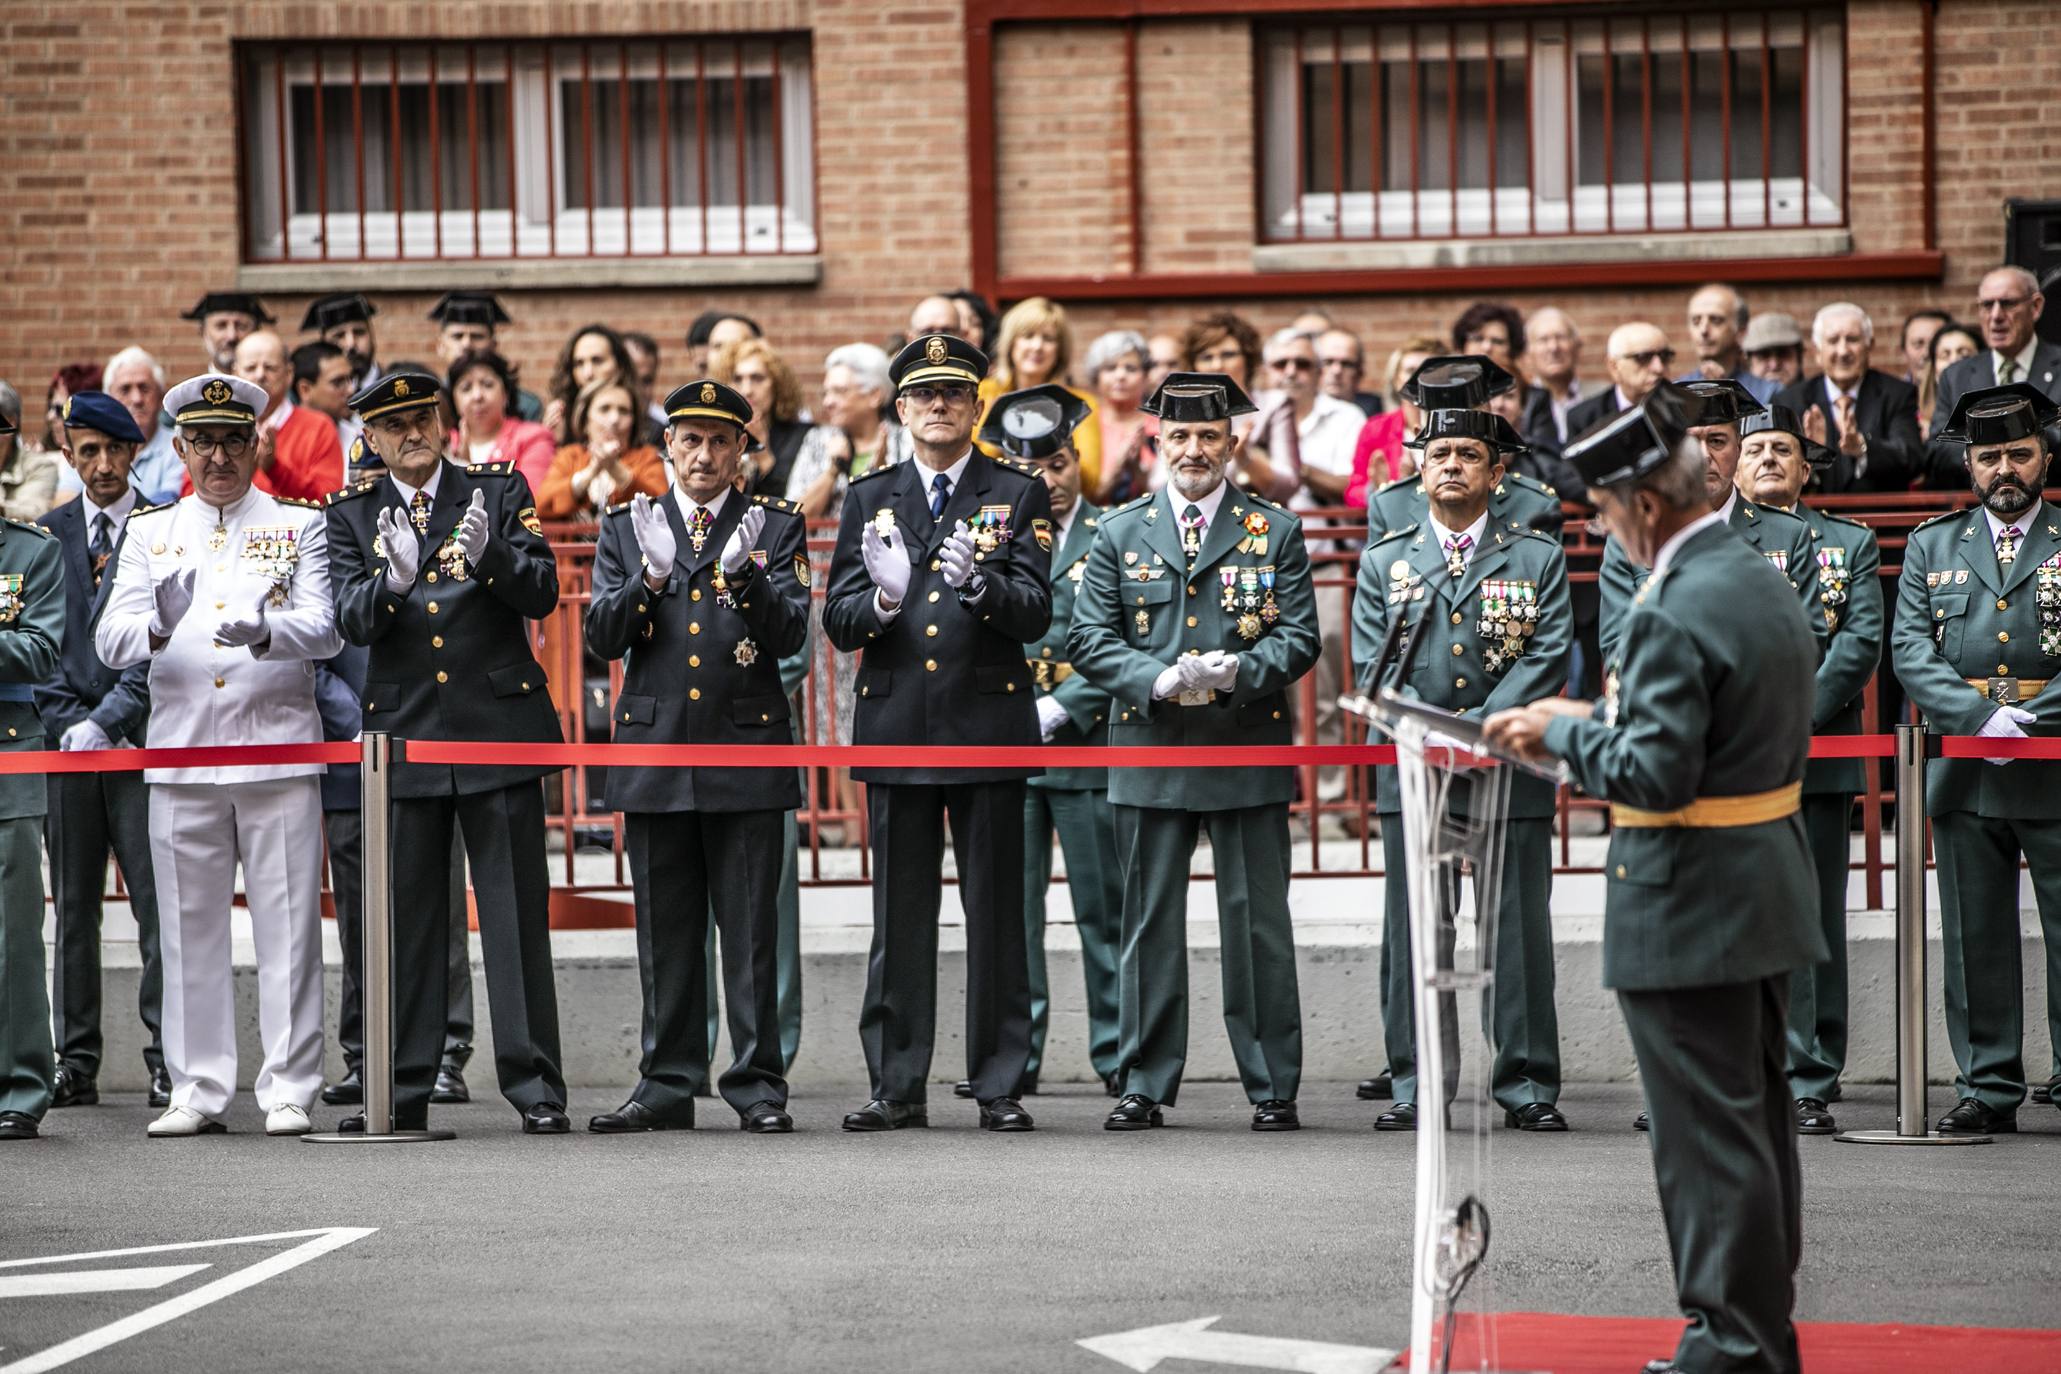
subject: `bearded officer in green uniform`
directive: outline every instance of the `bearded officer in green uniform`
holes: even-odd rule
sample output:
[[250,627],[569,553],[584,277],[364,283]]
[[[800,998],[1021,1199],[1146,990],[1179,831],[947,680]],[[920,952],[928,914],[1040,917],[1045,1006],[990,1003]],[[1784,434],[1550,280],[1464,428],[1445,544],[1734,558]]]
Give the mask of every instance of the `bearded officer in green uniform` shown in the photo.
[[[1951,513],[1912,529],[1907,542],[1891,641],[1897,677],[1935,732],[2005,738],[2061,735],[2061,693],[2050,684],[2061,658],[2061,514],[2041,500],[2052,456],[2043,430],[2061,411],[2038,390],[2023,384],[1979,390],[1962,397],[1938,438],[1960,442],[1979,509]],[[2016,1131],[2016,1111],[2028,1092],[2023,1057],[2019,865],[2022,858],[2030,874],[2044,937],[2049,995],[2061,981],[2061,787],[2052,761],[1935,758],[1927,763],[1926,810],[1932,822],[1941,901],[1945,1020],[1958,1071],[1958,1104],[1936,1123],[1944,1135]]]
[[[40,833],[47,803],[45,778],[38,773],[0,777],[0,1141],[34,1139],[52,1100],[55,1067],[43,933],[44,907]],[[7,732],[0,748],[15,752],[48,748],[31,689],[57,672],[62,643],[65,607],[60,547],[55,537],[35,524],[0,520],[0,724]],[[0,413],[0,434],[14,434],[15,425]]]
[[[1426,359],[1399,390],[1403,398],[1425,411],[1444,408],[1476,408],[1515,387],[1515,378],[1484,355],[1454,355]],[[1490,494],[1488,515],[1497,530],[1514,526],[1557,530],[1561,517],[1561,500],[1554,488],[1529,476],[1509,470],[1508,466]],[[1386,483],[1368,500],[1368,539],[1424,521],[1429,503],[1421,472]]]
[[[1097,1078],[1114,1093],[1118,1039],[1117,955],[1121,932],[1122,888],[1108,797],[1108,770],[1101,768],[1051,768],[1028,782],[1025,829],[1025,910],[1031,986],[1031,1050],[1024,1091],[1036,1092],[1049,1023],[1050,998],[1045,951],[1047,898],[1051,883],[1053,835],[1057,832],[1082,953],[1091,1064]],[[1063,386],[1048,384],[1000,396],[988,410],[979,440],[1041,471],[1053,507],[1052,624],[1041,640],[1026,645],[1043,741],[1058,747],[1082,747],[1107,741],[1111,695],[1075,671],[1067,656],[1067,633],[1103,511],[1081,497],[1081,470],[1071,436],[1089,413],[1086,403]]]
[[[1494,489],[1507,481],[1505,458],[1524,447],[1504,418],[1481,409],[1431,409],[1410,445],[1423,451],[1420,466],[1430,494],[1425,518],[1372,543],[1362,556],[1355,592],[1352,631],[1356,679],[1362,691],[1373,690],[1374,656],[1399,618],[1417,641],[1406,687],[1425,701],[1464,714],[1484,715],[1558,693],[1565,685],[1573,625],[1563,550],[1557,538],[1492,518]],[[1564,1132],[1569,1125],[1557,1106],[1560,1083],[1550,899],[1555,788],[1541,777],[1521,775],[1512,778],[1494,960],[1496,993],[1485,1022],[1495,1053],[1490,1089],[1511,1127],[1527,1131]],[[1375,1121],[1378,1130],[1415,1130],[1419,1111],[1408,897],[1400,789],[1394,767],[1377,769],[1377,795],[1389,881],[1385,886],[1383,1026],[1396,1103]],[[1445,1097],[1457,1081],[1458,1054],[1449,1054]],[[1455,813],[1467,813],[1464,786],[1451,800]],[[1457,1049],[1451,1024],[1439,1029]]]
[[[1862,696],[1881,663],[1887,628],[1877,540],[1868,527],[1813,508],[1800,499],[1813,473],[1829,472],[1836,454],[1807,438],[1795,411],[1779,402],[1741,421],[1741,455],[1734,480],[1741,494],[1764,509],[1794,513],[1811,528],[1826,639],[1825,655],[1817,670],[1812,725],[1814,735],[1858,735],[1862,727]],[[1848,1044],[1846,937],[1852,813],[1856,796],[1866,785],[1864,761],[1857,759],[1812,759],[1805,772],[1802,810],[1817,877],[1819,919],[1830,957],[1824,963],[1797,972],[1790,992],[1789,1077],[1800,1134],[1833,1134],[1837,1126],[1828,1104],[1837,1099]]]
[[1611,802],[1612,832],[1606,864],[1604,982],[1618,994],[1650,1109],[1654,1165],[1686,1327],[1673,1358],[1647,1366],[1657,1371],[1800,1371],[1791,1313],[1801,1244],[1799,1159],[1786,1071],[1787,998],[1794,973],[1826,958],[1799,799],[1809,746],[1818,644],[1785,576],[1724,526],[1704,479],[1709,461],[1664,389],[1577,440],[1567,452],[1611,536],[1653,573],[1624,618],[1619,656],[1608,664],[1602,704],[1553,698],[1491,717],[1489,739],[1528,758],[1563,758],[1583,791]]
[[[1316,662],[1321,644],[1309,562],[1298,518],[1279,506],[1231,487],[1225,474],[1239,447],[1230,421],[1256,409],[1239,386],[1224,374],[1171,373],[1142,408],[1158,417],[1169,486],[1104,515],[1077,597],[1068,645],[1074,669],[1114,698],[1111,745],[1213,748],[1291,743],[1291,688]],[[1288,902],[1290,767],[1202,767],[1114,770],[1109,790],[1123,875],[1119,1072],[1123,1097],[1104,1125],[1116,1131],[1158,1127],[1179,1093],[1187,1045],[1186,901],[1193,853],[1200,831],[1208,830],[1216,866],[1225,1022],[1257,1131],[1294,1130],[1301,1065],[1301,1018]]]

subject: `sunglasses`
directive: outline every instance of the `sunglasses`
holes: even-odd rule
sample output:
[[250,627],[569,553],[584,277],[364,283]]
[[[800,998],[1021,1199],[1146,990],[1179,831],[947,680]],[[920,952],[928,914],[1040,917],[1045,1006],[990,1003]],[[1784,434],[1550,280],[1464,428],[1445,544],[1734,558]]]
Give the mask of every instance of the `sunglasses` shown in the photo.
[[1646,350],[1624,354],[1623,358],[1642,368],[1649,367],[1657,360],[1664,366],[1671,366],[1676,356],[1675,351],[1669,348],[1654,350]]
[[1316,364],[1313,360],[1297,357],[1292,357],[1271,361],[1268,365],[1280,371],[1290,371],[1299,372],[1315,370]]

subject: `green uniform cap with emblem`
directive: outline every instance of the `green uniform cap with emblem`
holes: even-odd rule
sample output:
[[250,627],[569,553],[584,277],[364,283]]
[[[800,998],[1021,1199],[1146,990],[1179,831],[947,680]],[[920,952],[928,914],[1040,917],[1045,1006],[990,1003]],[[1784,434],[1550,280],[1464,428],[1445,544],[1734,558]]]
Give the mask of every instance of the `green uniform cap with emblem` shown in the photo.
[[890,378],[897,391],[919,384],[942,382],[961,382],[977,387],[987,374],[989,363],[988,355],[971,343],[952,335],[930,334],[911,341],[895,356],[890,366]]
[[1238,384],[1226,374],[1177,372],[1169,374],[1140,407],[1144,412],[1158,417],[1164,422],[1207,423],[1256,412],[1258,407]]
[[1798,413],[1787,404],[1771,403],[1759,412],[1747,416],[1740,421],[1739,433],[1742,440],[1751,435],[1765,432],[1784,433],[1796,439],[1811,467],[1820,471],[1828,469],[1836,462],[1836,452],[1824,444],[1812,441],[1806,436]]
[[1070,442],[1073,432],[1089,413],[1089,405],[1063,385],[1049,383],[1004,394],[991,403],[978,437],[980,443],[990,445],[1012,458],[1035,459],[1051,456]]
[[2029,384],[2016,383],[1969,392],[1960,398],[1937,438],[1976,447],[2008,443],[2025,438],[2043,435],[2045,428],[2061,418],[2061,407]]
[[207,373],[180,383],[167,392],[164,405],[177,425],[254,425],[270,399],[261,387],[246,380],[217,373]]
[[361,419],[369,421],[380,416],[437,404],[441,384],[437,378],[425,373],[408,372],[385,375],[350,398],[348,404]]
[[1589,487],[1607,487],[1637,480],[1663,465],[1687,436],[1691,412],[1684,389],[1663,383],[1636,405],[1606,419],[1571,442],[1564,453]]
[[349,292],[321,296],[309,304],[300,327],[305,332],[322,332],[347,324],[369,321],[378,311],[363,293]]
[[1515,378],[1485,355],[1449,355],[1425,359],[1399,389],[1400,396],[1424,410],[1465,410],[1480,406],[1493,397],[1506,393],[1515,386]]

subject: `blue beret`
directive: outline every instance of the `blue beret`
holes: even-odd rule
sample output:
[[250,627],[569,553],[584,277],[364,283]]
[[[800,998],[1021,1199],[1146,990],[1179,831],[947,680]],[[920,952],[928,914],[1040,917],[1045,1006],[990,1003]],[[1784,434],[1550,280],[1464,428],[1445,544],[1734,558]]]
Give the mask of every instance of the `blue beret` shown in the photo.
[[66,429],[88,429],[100,432],[118,443],[143,444],[145,439],[127,409],[113,397],[102,391],[89,390],[75,393],[67,398],[62,411],[62,423]]

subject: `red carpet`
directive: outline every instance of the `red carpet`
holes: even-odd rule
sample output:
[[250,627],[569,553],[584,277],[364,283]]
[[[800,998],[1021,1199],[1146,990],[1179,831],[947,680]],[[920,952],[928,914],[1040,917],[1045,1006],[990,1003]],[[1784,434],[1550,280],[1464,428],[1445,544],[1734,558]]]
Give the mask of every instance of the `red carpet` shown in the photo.
[[[1878,1325],[1799,1322],[1801,1351],[1806,1374],[1957,1374],[1961,1371],[1995,1371],[2004,1374],[2061,1374],[2061,1332],[1890,1324]],[[1500,1369],[1548,1374],[1637,1374],[1647,1360],[1671,1356],[1683,1324],[1679,1319],[1585,1317],[1511,1312],[1496,1317],[1493,1353]],[[1451,1369],[1476,1369],[1475,1329],[1463,1316]],[[1393,1367],[1407,1369],[1406,1358]]]

